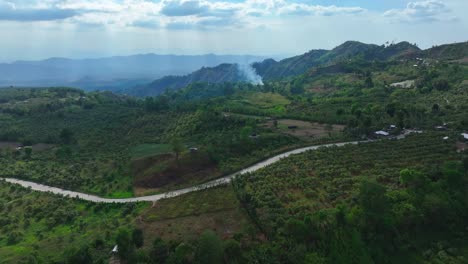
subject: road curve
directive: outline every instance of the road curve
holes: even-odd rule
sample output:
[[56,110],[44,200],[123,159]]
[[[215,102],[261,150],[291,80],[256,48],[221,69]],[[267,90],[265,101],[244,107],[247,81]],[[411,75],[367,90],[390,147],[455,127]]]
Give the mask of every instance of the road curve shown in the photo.
[[3,180],[10,183],[17,184],[35,191],[54,193],[66,197],[70,197],[98,203],[123,203],[146,202],[150,202],[157,201],[162,199],[174,197],[188,193],[230,183],[234,177],[247,173],[250,173],[266,167],[283,159],[292,155],[301,153],[312,150],[315,150],[322,147],[330,147],[335,146],[340,147],[345,145],[362,143],[371,141],[351,141],[353,142],[335,143],[318,145],[300,148],[283,153],[270,158],[243,169],[237,172],[212,181],[190,187],[155,195],[120,199],[104,198],[97,196],[63,189],[40,184],[28,181],[11,178],[3,178]]

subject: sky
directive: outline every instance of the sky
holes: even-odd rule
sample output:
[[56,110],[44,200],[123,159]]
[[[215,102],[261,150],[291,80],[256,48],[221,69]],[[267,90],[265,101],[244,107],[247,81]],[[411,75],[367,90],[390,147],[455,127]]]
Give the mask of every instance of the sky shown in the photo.
[[355,40],[367,43],[382,44],[389,42],[409,41],[425,48],[440,44],[468,41],[468,0],[292,0],[225,0],[221,1],[209,0],[0,0],[0,61],[10,61],[22,59],[42,59],[52,57],[87,58],[144,53],[173,54],[247,54],[273,56],[301,54],[312,49],[330,49],[348,40]]

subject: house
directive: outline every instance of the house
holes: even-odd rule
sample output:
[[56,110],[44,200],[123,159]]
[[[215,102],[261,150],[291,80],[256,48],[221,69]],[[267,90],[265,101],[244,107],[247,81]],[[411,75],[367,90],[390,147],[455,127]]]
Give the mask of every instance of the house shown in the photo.
[[189,151],[192,153],[198,152],[198,148],[196,147],[192,147],[188,149],[190,150]]
[[462,133],[461,136],[465,139],[463,140],[468,140],[468,133]]
[[443,131],[447,129],[446,126],[436,126],[435,129],[441,131]]
[[389,133],[385,131],[381,131],[383,130],[374,132],[375,135],[382,136],[389,136]]
[[450,137],[447,136],[443,137],[443,140],[448,140],[449,138]]
[[397,128],[397,126],[395,125],[390,125],[389,128],[390,129],[392,130]]

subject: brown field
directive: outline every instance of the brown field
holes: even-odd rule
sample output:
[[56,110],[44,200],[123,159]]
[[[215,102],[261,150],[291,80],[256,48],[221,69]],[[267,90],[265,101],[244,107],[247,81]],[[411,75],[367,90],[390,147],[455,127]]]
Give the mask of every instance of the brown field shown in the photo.
[[[288,119],[282,119],[278,121],[278,128],[284,133],[294,136],[302,138],[316,138],[327,137],[329,133],[337,133],[342,131],[346,127],[343,125],[332,125],[331,130],[327,130],[327,124],[322,124],[304,121]],[[266,125],[270,128],[273,128],[273,121],[269,121]],[[288,126],[297,126],[297,129],[289,129]]]
[[132,165],[134,178],[134,191],[137,196],[153,193],[161,191],[180,188],[209,180],[216,177],[221,176],[221,173],[213,162],[209,158],[206,154],[200,153],[193,154],[189,153],[180,157],[178,162],[175,161],[175,157],[171,154],[167,154],[134,160]]

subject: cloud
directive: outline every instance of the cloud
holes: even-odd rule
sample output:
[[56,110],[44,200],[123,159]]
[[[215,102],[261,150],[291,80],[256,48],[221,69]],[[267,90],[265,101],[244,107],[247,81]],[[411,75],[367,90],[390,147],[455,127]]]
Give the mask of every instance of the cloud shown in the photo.
[[161,10],[161,13],[167,16],[181,16],[198,15],[206,12],[210,9],[209,5],[205,2],[200,1],[196,0],[175,0],[171,1],[163,1],[163,6]]
[[338,7],[333,5],[329,6],[312,5],[300,4],[289,4],[279,9],[279,14],[296,15],[313,15],[330,16],[342,14],[355,14],[364,12],[366,9],[359,7]]
[[407,4],[406,8],[402,9],[392,9],[385,12],[383,16],[392,20],[402,22],[422,22],[445,21],[451,21],[457,19],[450,15],[451,10],[442,1],[436,0],[427,0],[429,1],[411,2]]
[[207,0],[73,0],[0,0],[0,20],[27,21],[45,21],[62,20],[66,23],[81,25],[99,25],[111,27],[139,27],[149,29],[159,28],[176,29],[216,29],[249,27],[254,28],[268,25],[271,18],[281,19],[285,16],[330,16],[342,14],[354,14],[364,12],[365,9],[358,7],[345,7],[313,5],[302,3],[295,3],[283,0],[253,0],[233,1],[225,0],[221,1]]
[[47,8],[43,8],[27,7],[18,6],[14,3],[6,1],[0,1],[0,20],[13,21],[47,21],[60,20],[72,17],[78,15],[78,13],[76,10],[68,9],[62,9],[54,7]]

